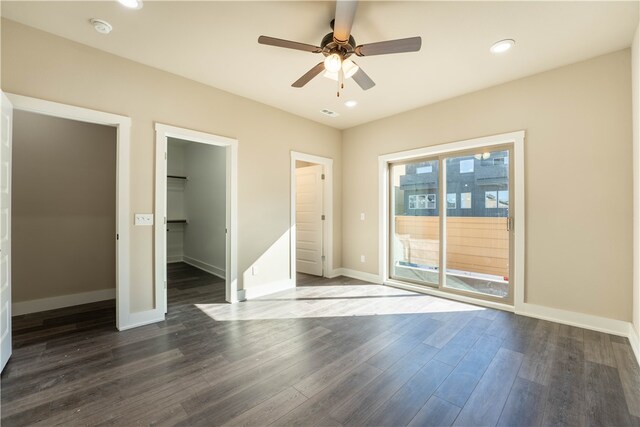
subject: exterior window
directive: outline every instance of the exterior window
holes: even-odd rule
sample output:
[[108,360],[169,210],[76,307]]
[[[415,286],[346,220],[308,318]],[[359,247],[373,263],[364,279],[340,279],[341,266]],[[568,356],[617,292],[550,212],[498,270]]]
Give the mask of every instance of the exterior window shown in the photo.
[[460,160],[460,173],[473,173],[474,171],[474,162],[473,158],[470,159]]
[[508,208],[509,206],[509,191],[498,191],[498,208]]
[[412,210],[416,209],[417,207],[417,196],[415,195],[409,195],[408,200],[408,208]]
[[419,167],[416,168],[416,174],[419,174],[430,173],[433,171],[433,167],[430,165],[427,166]]
[[467,193],[461,193],[461,209],[471,209],[472,205],[471,203],[472,197],[471,193],[469,192],[465,192]]
[[436,207],[436,194],[432,193],[428,194],[426,196],[427,209],[435,209]]
[[447,196],[447,208],[450,209],[455,209],[456,207],[456,202],[457,196],[456,198],[456,193],[448,193]]
[[489,209],[493,208],[497,208],[497,191],[485,191],[485,208]]

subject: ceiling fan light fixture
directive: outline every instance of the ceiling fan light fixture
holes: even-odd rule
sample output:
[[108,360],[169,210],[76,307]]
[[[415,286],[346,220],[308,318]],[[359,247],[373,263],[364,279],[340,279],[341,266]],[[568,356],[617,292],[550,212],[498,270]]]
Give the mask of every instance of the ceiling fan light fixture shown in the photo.
[[342,65],[342,59],[339,54],[335,53],[334,53],[327,56],[324,61],[324,65],[326,70],[330,73],[337,73],[340,69]]
[[119,3],[128,8],[133,9],[141,9],[143,6],[142,0],[118,0]]
[[515,44],[515,40],[511,39],[505,39],[497,42],[492,45],[490,49],[490,52],[494,54],[499,54],[504,53],[511,49]]
[[342,62],[342,69],[344,74],[344,78],[347,79],[353,76],[359,69],[359,68],[354,62],[349,59],[347,59]]

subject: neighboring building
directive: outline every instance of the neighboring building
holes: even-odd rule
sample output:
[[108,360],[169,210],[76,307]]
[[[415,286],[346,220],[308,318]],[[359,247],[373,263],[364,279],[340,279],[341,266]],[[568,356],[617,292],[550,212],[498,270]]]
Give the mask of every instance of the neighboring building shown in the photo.
[[[446,159],[447,190],[446,203],[448,216],[489,217],[507,217],[509,205],[509,151],[498,151],[474,156],[464,156]],[[430,160],[405,165],[405,175],[400,176],[400,184],[395,193],[397,201],[395,215],[416,216],[437,216],[441,205],[438,181],[439,173],[439,160]]]

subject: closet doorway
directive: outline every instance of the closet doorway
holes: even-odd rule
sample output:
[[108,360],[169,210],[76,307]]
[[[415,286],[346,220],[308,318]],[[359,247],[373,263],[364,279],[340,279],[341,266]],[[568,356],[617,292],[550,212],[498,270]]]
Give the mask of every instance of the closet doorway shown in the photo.
[[177,294],[194,286],[204,285],[211,286],[212,295],[219,296],[221,301],[237,302],[236,222],[236,186],[237,140],[160,124],[156,124],[156,224],[155,228],[156,272],[156,304],[167,312],[169,295]]

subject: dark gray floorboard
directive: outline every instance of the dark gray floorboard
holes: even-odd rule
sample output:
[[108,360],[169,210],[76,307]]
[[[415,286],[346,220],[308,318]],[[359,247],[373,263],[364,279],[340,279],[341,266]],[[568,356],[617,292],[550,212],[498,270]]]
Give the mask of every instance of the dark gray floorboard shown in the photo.
[[165,321],[121,332],[115,330],[115,304],[109,301],[13,317],[14,352],[0,379],[1,426],[176,425],[221,425],[246,426],[269,425],[375,426],[484,425],[640,425],[640,371],[628,339],[494,310],[340,277],[327,279],[298,274],[298,288],[230,306],[224,300],[224,281],[183,263],[169,265],[169,309]]

